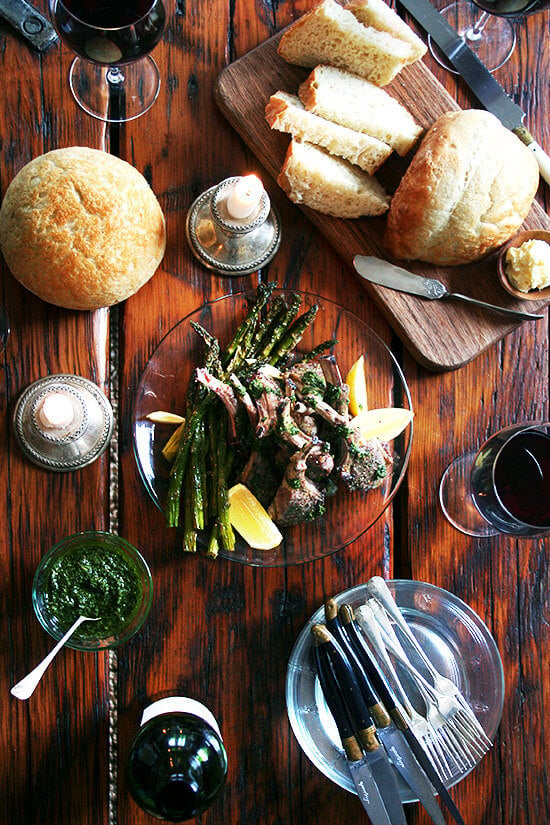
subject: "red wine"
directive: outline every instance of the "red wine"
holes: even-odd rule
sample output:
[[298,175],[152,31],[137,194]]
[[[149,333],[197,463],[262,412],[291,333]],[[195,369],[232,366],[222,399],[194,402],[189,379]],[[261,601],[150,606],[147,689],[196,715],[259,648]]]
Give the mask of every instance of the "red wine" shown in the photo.
[[166,17],[162,0],[96,0],[51,0],[50,4],[54,24],[61,39],[80,57],[101,65],[120,65],[135,61],[149,53],[159,41],[163,33]]
[[148,813],[160,819],[172,822],[181,822],[198,816],[210,807],[225,783],[227,772],[227,756],[216,721],[212,715],[201,703],[182,697],[170,697],[153,704],[146,709],[141,727],[132,744],[126,771],[128,786],[133,799]]
[[550,436],[545,429],[527,428],[524,425],[499,432],[485,444],[475,461],[472,473],[472,485],[475,504],[485,519],[501,532],[518,535],[539,535],[550,529]]
[[472,0],[476,5],[485,11],[493,15],[509,17],[521,17],[541,12],[550,7],[550,0]]

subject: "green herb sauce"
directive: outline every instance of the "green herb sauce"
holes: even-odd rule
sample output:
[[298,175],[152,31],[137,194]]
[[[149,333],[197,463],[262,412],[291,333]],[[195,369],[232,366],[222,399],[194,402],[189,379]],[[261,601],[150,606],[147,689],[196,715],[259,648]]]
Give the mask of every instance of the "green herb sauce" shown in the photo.
[[49,611],[56,616],[61,626],[67,629],[81,614],[92,618],[101,617],[99,622],[83,623],[73,638],[109,638],[118,634],[130,623],[140,604],[142,591],[141,575],[131,560],[115,547],[106,548],[92,542],[57,560],[52,566],[45,599]]

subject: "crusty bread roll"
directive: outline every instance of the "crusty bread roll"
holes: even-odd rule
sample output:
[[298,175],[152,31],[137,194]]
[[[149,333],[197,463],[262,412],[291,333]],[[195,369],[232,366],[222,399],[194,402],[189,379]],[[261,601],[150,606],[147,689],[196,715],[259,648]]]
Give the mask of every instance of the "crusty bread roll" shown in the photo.
[[307,110],[346,127],[369,135],[389,144],[399,155],[405,155],[414,145],[422,133],[422,128],[416,123],[408,110],[384,90],[367,80],[342,69],[324,65],[316,67],[299,87],[299,97]]
[[514,234],[527,216],[536,192],[539,180],[538,164],[532,152],[494,116],[485,111],[465,110],[445,114],[437,119],[426,135],[393,196],[388,216],[385,240],[388,250],[397,258],[412,260],[416,259],[442,265],[458,265],[478,260],[496,249]]
[[291,140],[285,160],[277,181],[293,202],[303,204],[317,211],[336,217],[347,218],[380,215],[388,210],[389,199],[380,183],[376,179],[357,167],[338,157],[333,156],[313,144]]
[[280,91],[271,96],[265,111],[266,119],[271,128],[286,132],[299,139],[322,147],[331,154],[342,157],[370,174],[374,173],[390,155],[392,151],[391,147],[378,139],[345,127],[307,111],[297,96]]
[[319,5],[302,16],[286,30],[279,44],[278,53],[287,62],[311,68],[321,63],[341,67],[369,80],[379,86],[387,85],[406,64],[414,62],[417,58],[415,49],[408,42],[385,31],[379,31],[371,26],[364,26],[353,14],[334,0],[323,0]]
[[345,7],[350,12],[365,26],[369,26],[380,31],[385,31],[393,36],[406,42],[411,47],[411,56],[416,60],[422,58],[427,51],[427,46],[399,16],[384,0],[350,0]]
[[105,152],[85,147],[73,147],[51,151],[34,159],[21,169],[8,187],[0,211],[0,247],[10,271],[24,286],[44,300],[65,308],[89,310],[114,304],[133,294],[154,274],[164,255],[166,241],[165,222],[159,203],[143,176],[131,165]]

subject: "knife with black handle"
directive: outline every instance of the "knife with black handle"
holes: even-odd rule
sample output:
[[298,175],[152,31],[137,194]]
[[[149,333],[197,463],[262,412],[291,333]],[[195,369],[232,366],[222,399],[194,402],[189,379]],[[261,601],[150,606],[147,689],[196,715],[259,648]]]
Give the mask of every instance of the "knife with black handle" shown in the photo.
[[[367,677],[365,675],[366,685],[365,690],[369,691],[371,696],[369,707],[376,724],[378,736],[382,742],[394,766],[411,789],[417,796],[420,802],[436,825],[445,825],[445,820],[440,808],[435,799],[433,789],[426,774],[420,765],[403,734],[396,726],[383,704],[381,703]],[[337,612],[341,627],[355,658],[364,673],[360,660],[360,650],[356,636],[357,631],[361,632],[355,623],[353,610],[350,605],[343,604]]]
[[396,698],[374,659],[361,630],[357,623],[352,621],[347,631],[355,637],[358,651],[360,651],[360,659],[376,692],[389,712],[396,726],[404,735],[415,757],[433,786],[439,795],[442,802],[458,825],[466,825],[457,807],[426,753],[409,726]]
[[350,773],[360,800],[373,825],[393,825],[383,800],[381,792],[373,776],[370,765],[372,758],[364,753],[354,733],[354,726],[350,718],[334,674],[320,626],[313,626],[312,631],[314,638],[314,653],[318,676],[325,699],[336,724],[342,742]]
[[[324,625],[313,625],[312,632],[317,646],[322,648],[322,655],[327,656],[333,674],[353,726],[354,735],[365,753],[365,759],[383,801],[392,825],[407,825],[395,774],[386,752],[376,737],[376,730],[352,667],[341,645]],[[357,766],[352,761],[350,771],[357,788]]]

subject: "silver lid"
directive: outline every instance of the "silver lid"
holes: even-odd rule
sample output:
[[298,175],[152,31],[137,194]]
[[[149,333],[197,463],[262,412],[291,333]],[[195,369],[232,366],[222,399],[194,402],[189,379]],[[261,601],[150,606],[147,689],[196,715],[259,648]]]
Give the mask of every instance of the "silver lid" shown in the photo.
[[92,382],[85,378],[69,374],[57,374],[35,381],[22,393],[17,402],[14,414],[14,428],[17,441],[22,451],[32,462],[45,469],[60,472],[72,471],[90,464],[102,454],[110,442],[113,428],[113,414],[111,405],[102,391]]

